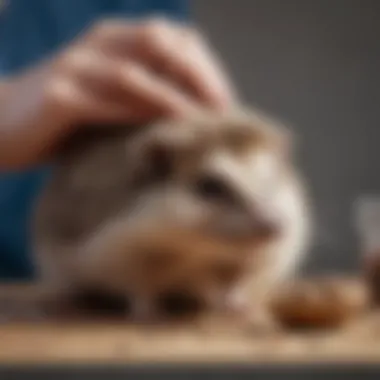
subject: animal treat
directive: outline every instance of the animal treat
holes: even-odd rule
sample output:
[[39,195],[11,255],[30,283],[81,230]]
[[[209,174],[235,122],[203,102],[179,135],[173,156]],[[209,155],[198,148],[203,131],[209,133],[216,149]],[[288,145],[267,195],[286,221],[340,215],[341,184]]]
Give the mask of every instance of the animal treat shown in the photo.
[[295,281],[282,288],[275,297],[272,305],[275,316],[286,326],[294,328],[303,327],[315,328],[325,327],[338,327],[355,317],[366,309],[368,305],[368,291],[363,281],[340,277],[326,276],[327,277],[304,279]]

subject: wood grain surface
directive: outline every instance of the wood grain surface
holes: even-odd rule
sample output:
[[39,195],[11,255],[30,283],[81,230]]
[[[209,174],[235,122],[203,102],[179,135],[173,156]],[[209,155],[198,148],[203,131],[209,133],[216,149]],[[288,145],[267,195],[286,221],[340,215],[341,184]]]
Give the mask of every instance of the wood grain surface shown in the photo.
[[344,328],[332,331],[306,332],[286,332],[264,336],[259,336],[246,328],[211,316],[202,319],[202,323],[184,322],[163,326],[137,326],[120,319],[108,318],[98,319],[78,317],[55,319],[48,319],[29,316],[22,317],[36,293],[36,288],[30,285],[0,286],[0,312],[18,305],[25,305],[25,309],[19,309],[20,315],[12,320],[3,319],[0,325],[0,363],[137,363],[141,362],[194,363],[294,363],[316,362],[380,363],[380,314],[365,315],[354,321]]

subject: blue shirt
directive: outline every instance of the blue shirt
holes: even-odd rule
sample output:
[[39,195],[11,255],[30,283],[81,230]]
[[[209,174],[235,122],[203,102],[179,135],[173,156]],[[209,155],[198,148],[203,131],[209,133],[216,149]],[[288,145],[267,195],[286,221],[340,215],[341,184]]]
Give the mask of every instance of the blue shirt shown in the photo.
[[[8,0],[4,9],[0,14],[0,75],[7,75],[19,72],[40,60],[74,38],[97,19],[109,16],[124,16],[128,18],[133,18],[156,14],[165,15],[169,17],[182,18],[187,15],[187,0]],[[30,217],[34,200],[49,174],[49,169],[45,167],[39,167],[26,172],[0,174],[0,278],[7,279],[27,278],[33,276],[33,267],[31,257],[29,234]]]

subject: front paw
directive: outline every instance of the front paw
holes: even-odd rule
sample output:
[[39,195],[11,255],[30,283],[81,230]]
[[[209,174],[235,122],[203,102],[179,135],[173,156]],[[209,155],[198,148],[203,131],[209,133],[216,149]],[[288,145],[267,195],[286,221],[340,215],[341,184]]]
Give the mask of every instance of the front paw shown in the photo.
[[276,335],[282,332],[282,327],[276,319],[272,313],[266,310],[258,309],[254,309],[246,313],[243,317],[244,324],[246,329],[251,333],[259,336]]

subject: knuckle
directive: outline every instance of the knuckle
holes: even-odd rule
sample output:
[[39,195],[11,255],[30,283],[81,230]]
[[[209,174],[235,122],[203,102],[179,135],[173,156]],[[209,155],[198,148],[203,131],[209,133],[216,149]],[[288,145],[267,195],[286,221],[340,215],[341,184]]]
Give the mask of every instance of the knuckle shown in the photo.
[[116,77],[120,80],[127,86],[134,82],[139,75],[138,68],[130,62],[124,60],[123,64],[115,65],[114,69],[114,73]]
[[142,33],[144,38],[146,42],[153,43],[155,43],[165,36],[169,33],[170,27],[167,20],[163,18],[159,18],[155,17],[146,21],[144,25],[143,24]]
[[158,16],[150,18],[146,21],[145,25],[148,31],[153,32],[151,33],[157,32],[161,32],[159,31],[166,30],[169,26],[169,21],[163,17]]
[[69,79],[65,77],[61,76],[57,76],[49,81],[45,87],[45,99],[49,105],[55,108],[59,107],[61,109],[66,107],[70,98],[71,91],[70,90],[71,85]]
[[81,47],[76,47],[66,52],[58,61],[56,68],[56,72],[59,74],[64,74],[73,77],[77,76],[87,71],[91,64],[94,60],[96,55],[92,49]]
[[59,73],[68,72],[72,70],[73,66],[75,66],[76,56],[76,50],[69,50],[62,55],[56,63],[55,68],[56,68],[56,72]]
[[57,58],[52,64],[50,68],[50,78],[55,78],[62,75],[66,75],[70,73],[71,69],[70,70],[71,65],[70,60],[71,60],[67,53],[65,51],[65,53],[58,57]]
[[103,19],[105,20],[98,21],[95,23],[91,29],[90,34],[93,38],[97,39],[98,38],[102,38],[110,34],[113,29],[114,25],[112,21],[108,19]]

